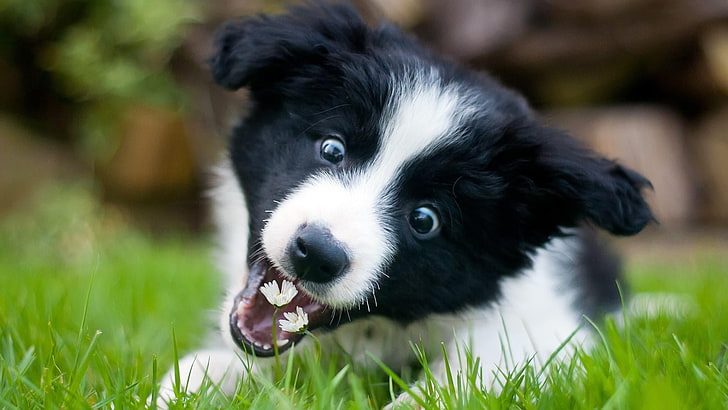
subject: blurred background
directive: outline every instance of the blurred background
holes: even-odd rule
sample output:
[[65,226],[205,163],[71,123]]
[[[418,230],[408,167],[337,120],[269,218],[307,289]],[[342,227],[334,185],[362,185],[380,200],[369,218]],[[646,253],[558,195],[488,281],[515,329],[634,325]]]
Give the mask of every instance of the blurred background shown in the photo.
[[[205,234],[208,230],[204,196],[209,167],[218,159],[232,121],[245,104],[245,92],[228,93],[213,85],[204,60],[210,56],[213,31],[222,21],[235,16],[282,11],[289,2],[253,0],[0,0],[0,220],[15,219],[33,207],[63,204],[65,211],[47,211],[45,218],[56,219],[102,213],[103,226],[133,225],[145,232],[157,234]],[[503,83],[523,93],[549,124],[569,131],[595,149],[640,171],[655,184],[649,199],[661,223],[624,247],[628,252],[675,257],[696,247],[728,251],[728,0],[359,0],[354,2],[372,23],[385,17],[420,37],[428,45],[468,66],[489,71]],[[81,229],[76,237],[65,238],[80,248],[94,229]],[[39,216],[34,225],[39,238],[48,235]]]

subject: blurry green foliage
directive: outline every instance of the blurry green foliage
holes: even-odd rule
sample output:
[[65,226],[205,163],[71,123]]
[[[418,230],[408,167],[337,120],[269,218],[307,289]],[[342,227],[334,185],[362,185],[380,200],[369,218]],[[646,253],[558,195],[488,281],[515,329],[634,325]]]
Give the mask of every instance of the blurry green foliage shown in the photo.
[[63,1],[61,0],[39,0],[33,1],[11,0],[0,0],[0,22],[4,28],[8,28],[10,32],[26,35],[31,35],[52,24],[50,21],[56,16],[60,7],[61,3],[78,3],[78,1],[72,0]]
[[113,244],[117,237],[128,230],[127,222],[118,210],[111,208],[103,208],[99,202],[99,191],[89,181],[84,180],[73,183],[41,185],[34,196],[25,208],[16,210],[0,220],[0,258],[9,256],[1,252],[13,249],[12,254],[29,267],[49,263],[59,268],[72,265],[93,265],[99,246]]
[[85,19],[67,29],[44,57],[46,68],[59,75],[68,94],[81,99],[107,98],[122,99],[139,99],[158,104],[174,104],[179,98],[175,84],[165,69],[171,55],[181,40],[184,23],[188,23],[196,17],[194,3],[188,0],[157,0],[152,2],[144,0],[108,0],[90,2]]
[[0,0],[0,33],[5,50],[14,43],[24,46],[31,43],[36,67],[51,74],[54,91],[79,104],[78,118],[74,123],[74,139],[80,143],[80,148],[93,159],[109,154],[114,145],[114,135],[124,110],[131,105],[146,104],[177,109],[184,107],[184,94],[168,70],[170,59],[184,37],[186,24],[201,20],[202,2],[193,0]]

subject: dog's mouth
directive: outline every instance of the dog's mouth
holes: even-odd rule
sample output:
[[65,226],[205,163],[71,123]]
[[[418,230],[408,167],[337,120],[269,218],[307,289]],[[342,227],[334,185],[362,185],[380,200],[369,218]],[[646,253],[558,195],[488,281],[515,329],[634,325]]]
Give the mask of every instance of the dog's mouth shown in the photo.
[[281,273],[267,261],[262,261],[251,266],[246,286],[235,298],[232,310],[230,314],[230,329],[234,340],[246,352],[265,357],[274,355],[276,344],[279,353],[285,351],[303,338],[304,333],[292,333],[284,331],[278,326],[278,321],[283,318],[283,312],[295,312],[296,307],[300,307],[306,312],[309,320],[307,330],[313,330],[331,321],[333,309],[313,300],[299,285],[298,280],[293,282],[298,291],[295,297],[285,306],[279,309],[276,319],[276,341],[273,337],[273,316],[275,309],[260,291],[260,287],[264,284],[275,280],[279,285],[285,279]]

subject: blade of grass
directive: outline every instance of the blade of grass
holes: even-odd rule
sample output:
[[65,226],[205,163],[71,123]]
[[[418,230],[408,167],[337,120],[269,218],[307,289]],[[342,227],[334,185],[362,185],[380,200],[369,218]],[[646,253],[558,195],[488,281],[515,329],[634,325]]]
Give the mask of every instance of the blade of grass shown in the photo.
[[82,317],[77,337],[76,348],[76,352],[72,367],[71,380],[69,380],[69,384],[73,384],[73,378],[76,373],[76,369],[78,368],[82,348],[81,347],[86,328],[86,324],[88,316],[88,310],[90,303],[92,289],[95,276],[98,266],[92,271],[90,278],[83,307]]
[[[399,376],[381,361],[377,358],[371,354],[368,354],[371,360],[372,360],[389,376],[390,380],[397,384],[400,388],[412,398],[416,403],[425,408],[429,408],[426,402],[418,395],[414,394],[414,392],[407,383],[402,380]],[[393,396],[393,400],[395,399]]]
[[152,386],[150,408],[154,410],[157,408],[158,391],[159,387],[158,372],[158,358],[155,353],[152,357]]

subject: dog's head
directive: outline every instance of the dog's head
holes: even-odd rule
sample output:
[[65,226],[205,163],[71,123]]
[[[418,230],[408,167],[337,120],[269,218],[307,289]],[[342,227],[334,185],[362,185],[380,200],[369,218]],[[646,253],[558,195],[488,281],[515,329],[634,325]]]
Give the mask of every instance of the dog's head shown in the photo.
[[639,232],[653,217],[639,191],[650,183],[638,174],[581,147],[572,137],[540,125],[522,98],[484,75],[468,71],[431,54],[410,38],[388,25],[370,29],[350,6],[339,4],[292,8],[289,14],[230,22],[219,32],[211,65],[215,81],[229,89],[249,87],[252,103],[249,114],[234,131],[229,152],[250,213],[247,287],[237,297],[230,317],[232,334],[241,345],[261,355],[270,355],[273,341],[285,349],[301,336],[283,332],[276,342],[271,337],[271,308],[258,291],[262,283],[287,277],[301,290],[287,310],[300,305],[308,312],[311,328],[329,327],[373,313],[406,322],[434,313],[452,312],[489,302],[498,294],[499,280],[527,267],[534,251],[567,228],[586,222],[623,236]]

